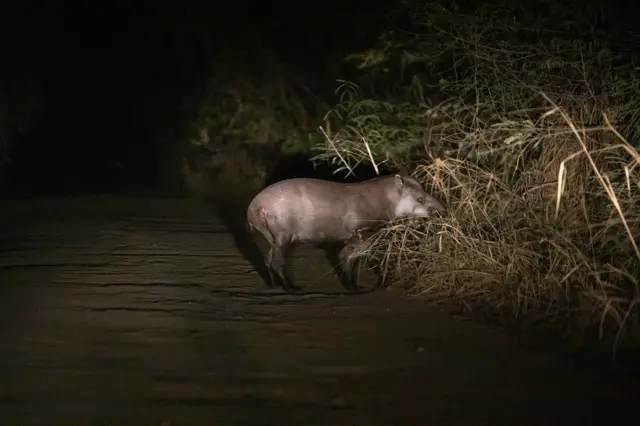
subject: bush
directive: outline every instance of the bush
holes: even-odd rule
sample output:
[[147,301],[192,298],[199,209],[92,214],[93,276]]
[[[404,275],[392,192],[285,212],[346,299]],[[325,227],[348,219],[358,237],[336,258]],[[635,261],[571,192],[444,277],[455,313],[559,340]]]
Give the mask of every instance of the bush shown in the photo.
[[[298,83],[300,77],[254,38],[254,49],[243,53],[236,51],[221,54],[218,60],[219,67],[212,68],[211,74],[204,89],[185,101],[189,123],[187,132],[189,141],[183,164],[186,183],[192,192],[201,192],[208,195],[220,188],[226,188],[237,194],[240,187],[254,190],[263,184],[268,173],[283,149],[291,151],[304,150],[308,134],[312,132],[317,112],[309,105],[307,94]],[[226,197],[230,194],[217,194]]]
[[[390,101],[363,98],[352,84],[343,84],[341,102],[326,116],[325,141],[315,147],[318,159],[328,159],[349,169],[359,162],[370,162],[374,168],[384,162],[409,170],[448,205],[451,217],[431,220],[399,220],[382,229],[366,258],[379,263],[410,286],[413,293],[426,294],[440,300],[455,298],[468,308],[496,314],[503,320],[547,324],[577,338],[593,331],[616,348],[620,341],[639,341],[633,326],[640,322],[640,252],[637,245],[640,232],[640,156],[637,150],[640,76],[635,67],[636,57],[605,36],[582,31],[579,19],[563,28],[550,28],[550,20],[520,14],[520,22],[514,23],[513,10],[492,4],[490,9],[480,8],[471,14],[456,14],[455,21],[443,7],[433,6],[416,15],[413,22],[420,34],[399,38],[390,33],[383,35],[380,49],[351,56],[368,75],[383,75],[382,70],[397,69],[405,99]],[[446,101],[431,103],[428,83],[437,79],[435,94]]]

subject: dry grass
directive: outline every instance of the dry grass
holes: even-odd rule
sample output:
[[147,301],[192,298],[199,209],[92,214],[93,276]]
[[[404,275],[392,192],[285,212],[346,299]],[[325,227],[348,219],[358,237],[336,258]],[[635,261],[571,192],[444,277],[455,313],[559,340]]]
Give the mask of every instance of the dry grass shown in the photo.
[[325,143],[317,148],[318,156],[348,169],[359,163],[387,164],[398,169],[415,169],[415,176],[448,205],[450,216],[431,220],[398,220],[378,232],[364,255],[370,262],[378,263],[403,287],[410,286],[413,293],[457,303],[469,311],[489,313],[517,325],[550,325],[567,337],[583,340],[594,336],[615,349],[624,341],[640,344],[640,288],[640,252],[637,246],[640,233],[640,158],[636,149],[619,134],[617,129],[637,147],[640,133],[637,95],[640,75],[635,64],[634,38],[630,35],[594,33],[582,12],[566,10],[567,18],[514,10],[513,3],[497,1],[466,13],[449,10],[439,3],[414,8],[411,30],[385,33],[374,48],[351,56],[357,67],[375,77],[385,70],[401,69],[384,82],[398,86],[399,100],[369,99],[343,83],[341,101],[328,116],[333,131],[325,131]]
[[640,254],[637,243],[640,232],[640,155],[608,123],[597,129],[579,129],[558,106],[550,102],[551,110],[544,115],[547,122],[522,148],[520,160],[501,167],[485,168],[467,160],[453,159],[436,159],[431,165],[418,167],[415,174],[429,189],[443,198],[450,210],[450,217],[423,221],[417,219],[396,221],[378,232],[371,247],[365,254],[369,261],[381,262],[383,268],[406,283],[412,283],[412,292],[429,296],[437,300],[456,299],[468,308],[487,310],[513,320],[540,321],[562,328],[563,332],[579,337],[589,330],[597,330],[600,338],[613,344],[614,352],[621,340],[639,337],[633,332],[640,319]]

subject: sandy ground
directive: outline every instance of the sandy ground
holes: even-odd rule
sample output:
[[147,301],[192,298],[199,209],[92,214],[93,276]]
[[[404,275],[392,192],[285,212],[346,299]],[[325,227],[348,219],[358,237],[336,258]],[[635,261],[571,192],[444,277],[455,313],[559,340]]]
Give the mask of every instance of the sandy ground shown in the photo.
[[208,203],[171,199],[117,198],[104,196],[0,202],[0,425],[58,424],[235,425],[583,425],[604,422],[620,425],[635,417],[637,400],[605,377],[577,371],[549,355],[533,354],[517,347],[500,332],[454,318],[416,298],[406,297],[393,289],[346,295],[319,249],[299,248],[291,262],[291,278],[305,290],[295,295],[268,289],[236,246],[236,240]]

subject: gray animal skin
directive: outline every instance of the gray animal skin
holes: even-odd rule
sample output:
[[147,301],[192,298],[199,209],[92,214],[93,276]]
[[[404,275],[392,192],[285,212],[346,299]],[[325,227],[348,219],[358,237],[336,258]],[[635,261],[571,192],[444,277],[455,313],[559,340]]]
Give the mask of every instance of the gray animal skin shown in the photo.
[[[265,260],[272,286],[276,284],[276,276],[280,277],[284,290],[292,290],[296,288],[287,277],[285,267],[288,251],[295,244],[342,245],[353,236],[355,231],[359,229],[378,226],[396,218],[406,216],[427,217],[436,212],[444,212],[445,208],[437,199],[426,193],[420,184],[412,177],[396,175],[376,178],[358,183],[339,183],[316,179],[304,178],[288,179],[269,186],[256,195],[247,208],[247,220],[250,233],[257,231],[265,237],[271,247]],[[350,290],[356,290],[357,286],[352,282],[342,282]],[[332,267],[338,269],[337,257]]]

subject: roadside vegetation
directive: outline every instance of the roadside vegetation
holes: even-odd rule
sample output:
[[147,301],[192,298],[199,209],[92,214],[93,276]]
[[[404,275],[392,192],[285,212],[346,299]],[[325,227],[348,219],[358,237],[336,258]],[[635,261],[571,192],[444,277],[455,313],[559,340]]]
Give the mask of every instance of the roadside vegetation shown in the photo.
[[536,7],[536,15],[527,12],[522,4],[511,7],[507,1],[455,12],[440,5],[405,1],[408,27],[383,33],[376,46],[347,58],[364,76],[356,83],[341,81],[337,92],[341,101],[326,115],[320,130],[325,138],[314,147],[316,161],[328,161],[347,171],[363,163],[413,172],[426,188],[446,203],[450,215],[428,221],[400,220],[379,231],[366,257],[369,263],[380,263],[408,292],[455,304],[469,314],[476,314],[522,330],[544,329],[575,343],[603,345],[615,355],[620,348],[638,347],[640,318],[640,154],[640,76],[636,54],[638,42],[625,32],[597,32],[593,23],[607,17],[587,9],[555,8],[552,4]]
[[[186,133],[187,141],[183,162],[183,174],[186,187],[191,194],[208,196],[214,193],[228,199],[229,195],[254,192],[260,188],[282,151],[297,149],[290,141],[301,142],[311,133],[317,121],[312,110],[307,107],[309,100],[303,86],[295,84],[299,77],[278,60],[276,56],[266,49],[256,47],[255,52],[248,52],[234,60],[245,64],[225,67],[229,72],[218,70],[212,74],[204,88],[186,101],[189,120]],[[225,188],[231,191],[224,193]]]

